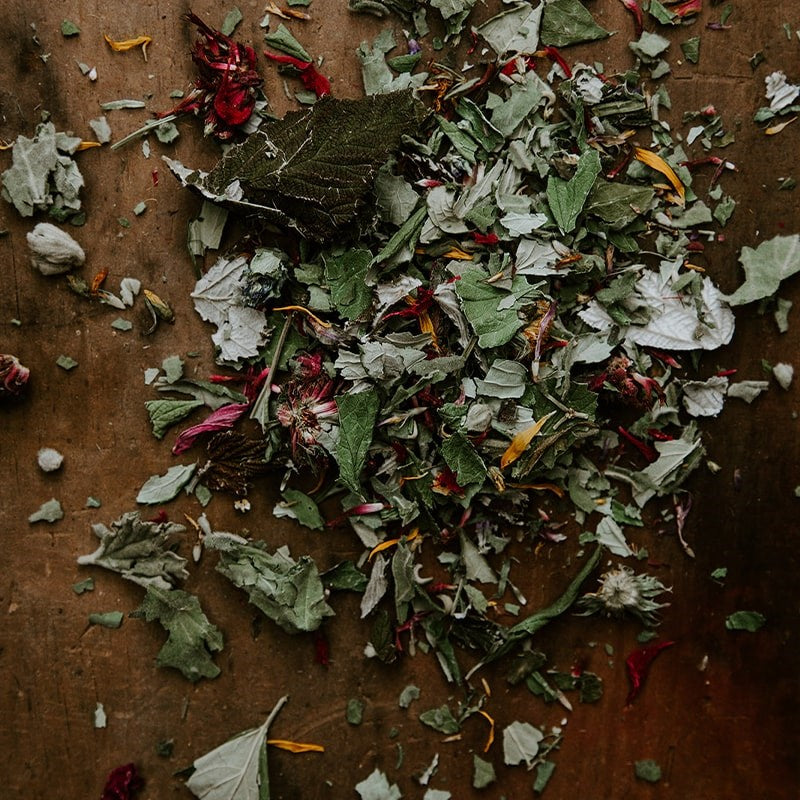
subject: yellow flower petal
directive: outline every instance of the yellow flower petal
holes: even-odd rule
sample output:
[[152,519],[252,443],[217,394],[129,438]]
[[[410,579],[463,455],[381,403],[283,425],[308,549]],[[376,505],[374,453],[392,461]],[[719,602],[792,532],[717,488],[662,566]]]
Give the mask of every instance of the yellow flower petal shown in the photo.
[[405,541],[409,542],[415,539],[419,536],[419,528],[414,528],[408,535],[404,537],[387,540],[375,546],[370,552],[368,556],[368,561],[372,559],[376,554],[399,544],[402,538],[405,538]]
[[663,158],[652,152],[643,148],[634,147],[634,157],[641,162],[664,175],[679,195],[681,204],[685,203],[685,188],[675,172],[672,168]]
[[317,322],[321,326],[325,328],[329,328],[333,326],[329,323],[321,319],[308,309],[302,306],[294,305],[290,305],[288,306],[273,308],[274,311],[298,311],[306,314]]
[[144,35],[131,39],[118,41],[114,40],[105,33],[104,38],[114,52],[124,52],[135,48],[141,46],[145,62],[147,59],[146,47],[152,42],[152,37]]
[[267,744],[293,753],[316,752],[325,752],[324,746],[318,744],[294,742],[294,741],[278,739],[268,739]]
[[487,753],[494,741],[495,735],[495,723],[493,718],[486,712],[480,709],[478,713],[482,715],[490,724],[490,728],[486,743],[484,747],[484,753]]
[[518,459],[528,446],[532,440],[541,429],[547,420],[557,412],[553,411],[543,417],[533,425],[517,434],[512,438],[511,442],[501,458],[500,465],[501,469],[503,469]]
[[76,152],[78,152],[97,147],[101,147],[101,143],[93,141],[81,141],[77,148],[76,147]]
[[508,483],[507,486],[514,489],[525,490],[543,490],[550,491],[560,497],[563,497],[565,493],[561,487],[551,483],[534,483],[524,484]]
[[781,132],[787,126],[797,120],[796,116],[792,118],[776,125],[770,127],[765,130],[765,135],[774,135]]

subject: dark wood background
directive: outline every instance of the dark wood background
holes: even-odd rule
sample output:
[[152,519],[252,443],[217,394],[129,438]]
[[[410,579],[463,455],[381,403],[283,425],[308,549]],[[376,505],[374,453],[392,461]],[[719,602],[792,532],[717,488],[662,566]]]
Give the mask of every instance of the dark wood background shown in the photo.
[[[146,478],[172,465],[169,444],[152,438],[143,403],[154,396],[142,373],[174,353],[186,358],[189,373],[203,378],[214,369],[209,330],[195,314],[189,296],[195,278],[185,249],[186,223],[199,210],[199,200],[179,188],[159,159],[162,152],[193,165],[211,165],[218,148],[201,140],[199,122],[187,118],[175,145],[153,143],[148,161],[137,142],[115,153],[104,147],[79,154],[88,222],[74,233],[87,252],[86,277],[107,266],[111,289],[125,276],[136,277],[171,303],[177,319],[151,337],[110,328],[118,312],[77,298],[60,279],[45,279],[29,266],[25,236],[34,224],[0,203],[0,270],[0,350],[17,354],[34,373],[27,400],[0,410],[0,712],[0,795],[4,798],[98,798],[109,770],[134,760],[147,780],[142,798],[189,797],[175,772],[235,733],[260,723],[281,694],[291,695],[271,732],[275,737],[323,743],[325,755],[270,751],[273,798],[355,798],[353,786],[379,765],[410,799],[425,793],[413,778],[439,753],[441,767],[430,785],[451,790],[454,797],[531,798],[532,774],[503,766],[501,741],[489,753],[500,780],[482,792],[471,789],[472,753],[482,754],[487,725],[478,716],[467,721],[461,741],[449,743],[415,719],[420,711],[463,696],[443,682],[432,657],[419,655],[387,667],[362,657],[369,627],[358,619],[357,597],[336,597],[336,616],[327,627],[332,659],[327,669],[315,663],[311,638],[287,636],[267,621],[254,636],[252,607],[214,571],[212,555],[193,568],[188,585],[226,637],[219,679],[193,685],[153,664],[164,635],[158,625],[127,618],[119,631],[87,626],[89,612],[136,609],[143,591],[113,574],[77,567],[75,558],[95,548],[89,526],[134,508],[136,491]],[[577,705],[572,714],[506,684],[502,665],[484,674],[493,693],[487,708],[501,728],[516,719],[552,726],[568,719],[547,798],[794,798],[798,787],[797,501],[793,489],[799,484],[796,389],[785,392],[774,383],[752,406],[731,399],[719,419],[704,425],[709,456],[723,468],[716,476],[701,468],[688,484],[695,502],[685,532],[698,557],[689,561],[677,543],[673,523],[654,524],[635,538],[648,549],[660,580],[675,588],[660,633],[678,643],[659,657],[642,696],[627,710],[624,656],[635,647],[636,623],[566,618],[540,633],[537,644],[561,670],[579,661],[605,679],[605,694],[597,705]],[[87,122],[101,113],[98,103],[123,97],[148,99],[149,111],[168,109],[171,89],[188,87],[193,72],[188,53],[194,34],[182,18],[185,2],[71,0],[47,4],[0,1],[0,138],[31,135],[42,110],[49,111],[57,128],[93,139]],[[723,176],[723,188],[739,202],[723,241],[708,247],[704,266],[725,291],[739,285],[738,249],[800,228],[799,191],[777,192],[779,177],[800,177],[800,122],[769,138],[751,120],[764,99],[764,76],[777,68],[800,81],[800,4],[795,0],[734,1],[730,31],[707,31],[704,22],[719,18],[722,6],[707,6],[696,24],[670,33],[672,123],[681,131],[680,113],[714,104],[737,137],[724,153],[740,170]],[[311,21],[286,23],[332,78],[336,97],[361,95],[356,45],[396,22],[350,15],[343,0],[313,0]],[[253,512],[242,518],[221,495],[207,511],[217,528],[257,534],[274,546],[287,542],[293,554],[311,553],[323,567],[360,553],[354,536],[343,528],[316,534],[272,518],[275,488],[261,485],[252,495]],[[789,333],[778,335],[774,321],[750,306],[739,311],[733,344],[704,358],[703,369],[736,368],[738,378],[762,379],[762,363],[797,360],[800,322],[796,279],[779,293],[795,301]],[[567,50],[567,60],[601,60],[610,73],[632,66],[633,23],[618,0],[595,0],[588,4],[600,23],[618,33],[601,44]],[[568,579],[567,544],[521,555],[515,574],[534,608],[561,592]],[[727,632],[723,619],[742,607],[764,612],[768,624],[757,634]],[[103,32],[120,39],[147,33],[154,38],[145,64],[139,51],[113,55],[102,40]],[[236,37],[260,46],[263,3],[239,0],[245,18]],[[26,518],[51,496],[61,499],[66,518],[53,525],[29,525]],[[279,114],[290,107],[275,69],[261,60],[267,94]],[[655,787],[634,779],[633,762],[646,757],[661,763],[665,778]],[[107,113],[116,139],[149,118],[145,110]],[[66,455],[63,470],[47,476],[36,467],[36,451],[51,445]],[[700,64],[684,64],[678,42],[702,34]],[[229,7],[199,0],[191,8],[217,26]],[[422,698],[407,711],[398,708],[397,696],[408,682],[422,687]],[[365,700],[364,723],[353,728],[344,719],[351,696]],[[171,517],[200,513],[196,500],[180,499],[170,506]],[[80,36],[64,40],[58,28],[65,17],[79,23]],[[70,586],[92,573],[96,590],[76,597]],[[99,700],[109,716],[107,729],[93,729],[92,714]],[[175,739],[174,755],[161,759],[154,748],[163,739]],[[96,84],[81,75],[76,60],[98,67]],[[80,362],[70,373],[55,366],[60,353]],[[724,587],[708,576],[719,565],[729,568]],[[761,49],[768,59],[753,72],[747,59]],[[696,178],[698,195],[708,190],[709,170]],[[102,499],[102,509],[85,509],[88,494]],[[149,210],[135,218],[131,209],[144,198]],[[403,746],[404,763],[397,769],[397,743]]]

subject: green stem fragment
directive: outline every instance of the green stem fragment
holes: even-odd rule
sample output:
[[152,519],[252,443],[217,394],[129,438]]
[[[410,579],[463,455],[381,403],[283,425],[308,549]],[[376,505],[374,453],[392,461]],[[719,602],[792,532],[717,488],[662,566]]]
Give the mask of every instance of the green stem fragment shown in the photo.
[[548,606],[530,615],[505,631],[505,641],[493,650],[466,675],[467,680],[480,668],[502,657],[512,650],[516,644],[528,637],[533,635],[551,621],[565,613],[576,602],[582,584],[597,567],[601,559],[603,548],[599,544],[577,575],[569,585],[563,594]]
[[281,355],[291,324],[293,320],[294,312],[290,312],[286,318],[285,322],[276,345],[274,356],[264,383],[251,411],[250,418],[257,420],[264,430],[266,426],[269,418],[269,400],[273,378],[280,360]]
[[161,118],[151,119],[138,129],[127,135],[118,141],[111,145],[111,150],[116,150],[134,139],[144,136],[162,125],[172,122],[178,118],[178,114],[171,114]]

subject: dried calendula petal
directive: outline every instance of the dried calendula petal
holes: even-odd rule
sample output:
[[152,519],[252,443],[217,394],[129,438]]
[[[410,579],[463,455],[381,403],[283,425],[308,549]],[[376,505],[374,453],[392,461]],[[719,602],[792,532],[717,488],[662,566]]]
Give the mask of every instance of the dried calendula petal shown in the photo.
[[516,434],[501,458],[500,467],[505,468],[517,460],[546,422],[555,412],[550,412],[528,428]]
[[294,753],[315,752],[325,752],[324,746],[317,744],[296,742],[288,740],[276,739],[268,739],[267,742],[268,745]]
[[142,35],[131,39],[117,41],[113,39],[104,33],[104,38],[114,52],[124,52],[135,48],[141,46],[145,62],[147,59],[146,47],[152,42],[152,37],[146,35]]
[[174,322],[174,313],[169,305],[156,294],[150,290],[144,288],[143,292],[147,303],[152,309],[158,318],[167,322]]
[[634,158],[664,175],[679,195],[681,204],[685,201],[685,188],[681,181],[673,169],[663,158],[652,152],[643,148],[634,147]]

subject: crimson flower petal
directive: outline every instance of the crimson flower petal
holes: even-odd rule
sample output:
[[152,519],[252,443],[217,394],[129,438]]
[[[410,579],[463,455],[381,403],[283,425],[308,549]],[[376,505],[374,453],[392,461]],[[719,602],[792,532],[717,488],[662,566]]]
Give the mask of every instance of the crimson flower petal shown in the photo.
[[630,705],[640,692],[654,659],[665,649],[674,645],[675,641],[660,641],[633,651],[627,657],[625,663],[631,687],[625,703]]
[[228,430],[249,409],[249,403],[235,403],[221,407],[208,416],[203,422],[186,429],[179,434],[172,449],[172,453],[177,455],[189,449],[199,435],[208,432],[215,432]]

